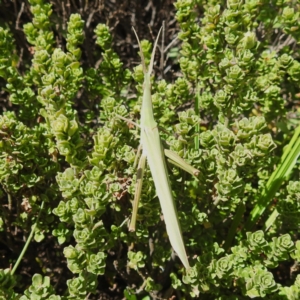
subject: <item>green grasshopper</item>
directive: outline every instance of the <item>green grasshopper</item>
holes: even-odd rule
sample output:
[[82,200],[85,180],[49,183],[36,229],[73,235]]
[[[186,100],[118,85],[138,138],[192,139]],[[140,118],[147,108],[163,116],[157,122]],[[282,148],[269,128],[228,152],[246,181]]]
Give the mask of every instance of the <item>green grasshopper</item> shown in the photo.
[[139,161],[132,216],[129,229],[131,231],[135,231],[135,227],[138,204],[140,198],[145,164],[147,159],[153,179],[164,217],[167,231],[171,245],[179,257],[186,269],[190,268],[183,240],[180,225],[178,220],[176,207],[173,199],[166,166],[165,155],[169,157],[171,162],[194,175],[198,175],[199,171],[189,165],[180,157],[175,153],[169,150],[163,150],[156,121],[154,119],[151,95],[151,79],[150,77],[152,72],[156,47],[161,30],[159,32],[154,45],[149,66],[146,69],[145,61],[140,42],[136,32],[133,28],[135,34],[138,42],[144,75],[143,92],[140,126],[141,130],[140,145],[139,149],[142,149],[142,154]]

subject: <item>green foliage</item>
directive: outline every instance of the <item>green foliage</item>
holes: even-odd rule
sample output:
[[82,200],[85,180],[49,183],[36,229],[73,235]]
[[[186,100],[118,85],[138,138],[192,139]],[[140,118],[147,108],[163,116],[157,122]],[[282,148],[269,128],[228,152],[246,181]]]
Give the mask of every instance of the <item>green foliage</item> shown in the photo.
[[43,277],[42,275],[38,274],[34,274],[32,278],[32,285],[26,290],[24,294],[20,299],[20,300],[39,299],[48,299],[57,300],[62,298],[59,296],[55,296],[54,294],[54,290],[50,283],[50,278],[47,276]]
[[[141,106],[143,74],[141,66],[127,69],[113,48],[113,37],[107,25],[100,24],[95,27],[96,45],[92,52],[100,64],[96,67],[88,67],[82,56],[85,20],[78,14],[70,15],[64,34],[65,48],[56,44],[52,5],[41,0],[29,0],[33,21],[24,25],[24,33],[33,50],[32,57],[25,62],[22,73],[17,67],[18,57],[13,34],[7,29],[0,26],[0,76],[6,83],[5,89],[14,108],[7,107],[0,117],[0,170],[1,196],[11,208],[0,216],[0,231],[9,232],[12,225],[28,233],[32,224],[36,224],[32,231],[37,242],[52,234],[64,248],[63,253],[73,277],[68,280],[66,292],[59,297],[51,285],[49,276],[33,275],[31,284],[22,295],[17,295],[15,289],[18,279],[10,269],[0,269],[0,299],[85,299],[91,293],[96,293],[100,275],[112,284],[119,276],[127,284],[122,292],[127,299],[138,299],[134,292],[146,291],[141,297],[157,296],[158,291],[166,290],[169,282],[184,298],[219,299],[300,299],[300,275],[288,274],[286,282],[279,281],[276,275],[287,265],[298,265],[300,261],[300,242],[298,236],[300,213],[300,192],[299,171],[295,166],[300,153],[298,128],[286,153],[282,149],[291,139],[300,110],[294,112],[299,96],[300,65],[297,54],[299,50],[299,6],[292,1],[211,1],[179,0],[175,3],[181,49],[178,55],[180,74],[172,83],[170,79],[159,80],[152,78],[152,98],[155,118],[162,128],[161,136],[166,146],[201,171],[196,178],[182,172],[175,166],[170,166],[170,180],[191,266],[191,270],[185,270],[172,252],[151,176],[146,169],[138,215],[136,232],[128,232],[127,225],[130,215],[136,177],[135,158],[140,129],[120,119],[117,115],[138,121]],[[149,61],[152,45],[144,39],[141,43],[145,58]],[[13,222],[6,215],[22,204],[23,210]],[[279,177],[273,176],[276,166],[284,166]],[[288,120],[289,115],[296,116],[294,120]]]
[[13,299],[15,296],[13,289],[16,285],[16,279],[11,272],[11,270],[9,269],[0,269],[0,299]]

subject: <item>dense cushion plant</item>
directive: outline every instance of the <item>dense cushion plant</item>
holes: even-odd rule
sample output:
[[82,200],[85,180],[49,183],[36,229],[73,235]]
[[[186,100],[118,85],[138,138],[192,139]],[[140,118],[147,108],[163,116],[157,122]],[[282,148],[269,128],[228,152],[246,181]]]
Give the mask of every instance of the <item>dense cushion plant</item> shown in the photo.
[[[174,64],[178,63],[179,71],[174,81],[153,77],[152,93],[155,118],[163,129],[161,135],[165,145],[201,171],[197,179],[170,165],[170,179],[191,267],[186,271],[171,249],[150,172],[146,170],[136,232],[128,232],[136,173],[134,164],[140,128],[115,116],[119,115],[135,121],[139,119],[143,77],[141,66],[126,68],[113,48],[113,37],[108,26],[101,24],[95,27],[96,45],[92,54],[102,59],[98,66],[88,66],[82,53],[85,21],[79,14],[72,14],[67,22],[64,46],[56,44],[52,6],[47,1],[30,0],[32,20],[24,26],[24,33],[32,48],[32,56],[19,71],[14,37],[6,25],[0,26],[0,76],[5,83],[2,87],[13,107],[7,106],[0,116],[0,166],[1,200],[8,208],[2,210],[0,222],[2,232],[8,232],[11,225],[31,233],[18,261],[0,270],[0,299],[83,299],[97,291],[98,279],[104,277],[112,284],[118,276],[126,283],[122,291],[127,299],[137,299],[135,294],[165,297],[167,288],[186,299],[198,297],[202,299],[246,299],[251,298],[300,299],[300,274],[297,268],[300,261],[299,227],[300,223],[300,185],[297,161],[300,152],[299,135],[299,93],[300,65],[298,56],[300,39],[299,18],[299,5],[293,1],[234,0],[214,1],[179,0],[174,3],[179,27],[180,52],[173,48]],[[55,236],[58,243],[63,245],[63,255],[73,276],[67,280],[65,293],[58,296],[48,275],[32,274],[32,284],[21,294],[16,291],[17,282],[22,280],[16,270],[30,242],[42,242],[49,235]],[[144,40],[141,45],[148,60],[151,52],[151,43]],[[21,202],[22,211],[16,211]]]

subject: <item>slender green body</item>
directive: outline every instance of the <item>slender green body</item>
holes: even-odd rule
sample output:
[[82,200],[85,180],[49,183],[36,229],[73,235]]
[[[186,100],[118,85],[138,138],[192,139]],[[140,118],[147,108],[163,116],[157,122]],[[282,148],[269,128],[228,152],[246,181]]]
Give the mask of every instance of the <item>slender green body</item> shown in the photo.
[[[167,231],[171,245],[179,257],[186,269],[190,267],[186,253],[181,231],[176,208],[173,198],[168,176],[164,154],[162,147],[158,129],[156,121],[154,119],[151,95],[151,82],[150,77],[152,72],[155,50],[157,45],[158,37],[157,38],[153,50],[148,71],[146,68],[142,51],[138,37],[137,38],[140,49],[144,73],[143,98],[141,114],[141,121],[140,125],[141,129],[141,135],[142,155],[139,167],[143,168],[145,163],[145,156],[148,162],[162,210]],[[140,178],[137,181],[133,218],[130,226],[130,230],[134,230],[135,226],[135,221],[137,206],[137,201],[140,196],[142,180],[142,173]]]

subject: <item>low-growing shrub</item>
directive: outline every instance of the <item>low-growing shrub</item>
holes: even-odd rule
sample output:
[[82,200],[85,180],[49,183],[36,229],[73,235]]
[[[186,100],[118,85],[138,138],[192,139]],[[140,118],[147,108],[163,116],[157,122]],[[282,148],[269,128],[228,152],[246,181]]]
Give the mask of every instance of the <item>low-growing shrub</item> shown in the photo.
[[[155,118],[161,128],[161,137],[165,146],[178,154],[201,172],[196,178],[172,165],[168,166],[170,180],[191,268],[186,270],[171,248],[150,171],[146,169],[138,215],[136,232],[128,232],[136,179],[135,159],[140,129],[131,122],[120,119],[117,115],[139,123],[143,86],[143,74],[141,66],[127,68],[113,49],[113,37],[108,26],[100,24],[95,27],[96,45],[90,53],[100,61],[97,66],[88,66],[88,59],[83,52],[85,20],[77,13],[71,15],[64,27],[65,45],[57,45],[54,27],[56,16],[49,2],[41,0],[29,0],[33,17],[24,27],[24,33],[32,51],[32,57],[18,65],[20,57],[15,45],[16,37],[3,22],[0,28],[0,72],[3,93],[8,97],[0,117],[1,242],[14,252],[14,258],[1,263],[0,278],[0,299],[86,299],[99,291],[100,280],[110,287],[117,286],[115,294],[129,299],[172,298],[231,299],[266,298],[271,299],[300,299],[299,260],[300,191],[299,168],[296,164],[300,153],[299,100],[300,65],[299,60],[299,4],[294,1],[231,0],[217,1],[178,0],[175,4],[177,21],[180,27],[178,35],[180,49],[171,46],[167,62],[178,67],[173,80],[152,76],[152,98]],[[57,281],[50,265],[42,268],[43,274],[32,274],[32,284],[21,291],[18,286],[22,279],[19,264],[30,244],[45,242],[50,237],[55,237],[60,250],[50,249],[62,261],[66,261],[71,274],[66,281],[65,292],[58,294],[52,281]],[[14,245],[15,239],[23,234],[29,236],[22,252]],[[142,40],[142,48],[148,62],[152,49],[151,42]]]

